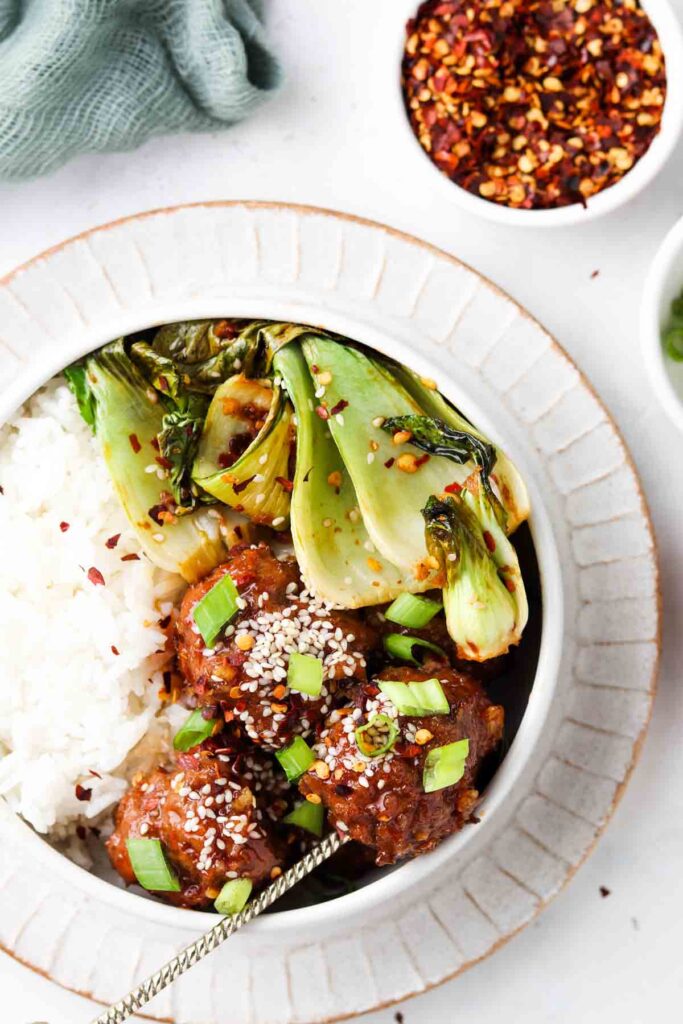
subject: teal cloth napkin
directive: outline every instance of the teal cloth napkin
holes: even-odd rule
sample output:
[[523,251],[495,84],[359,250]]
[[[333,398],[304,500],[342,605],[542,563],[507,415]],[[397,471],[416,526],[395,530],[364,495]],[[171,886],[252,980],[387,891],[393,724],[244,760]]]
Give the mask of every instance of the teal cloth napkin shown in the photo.
[[217,130],[244,118],[280,80],[279,66],[265,43],[260,0],[0,0],[0,180],[19,180],[51,171],[78,153],[127,149],[137,146],[153,135],[181,131]]

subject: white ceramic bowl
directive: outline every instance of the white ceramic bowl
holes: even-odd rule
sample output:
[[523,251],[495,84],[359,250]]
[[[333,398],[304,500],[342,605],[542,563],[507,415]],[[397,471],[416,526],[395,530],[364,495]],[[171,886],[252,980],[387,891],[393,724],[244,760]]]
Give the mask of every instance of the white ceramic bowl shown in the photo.
[[661,128],[647,152],[628,173],[615,184],[587,200],[586,207],[579,203],[550,210],[526,210],[512,208],[486,200],[459,186],[438,169],[420,145],[413,132],[406,114],[400,82],[400,70],[405,41],[405,23],[417,10],[420,0],[402,0],[401,9],[404,14],[401,24],[397,59],[398,69],[394,68],[393,75],[398,77],[398,88],[394,90],[395,118],[399,123],[398,131],[408,135],[413,146],[421,155],[426,174],[431,171],[432,180],[439,181],[444,198],[449,198],[468,212],[508,226],[531,227],[563,227],[575,224],[584,224],[616,209],[641,192],[660,171],[670,156],[683,131],[683,32],[678,18],[667,0],[641,0],[641,4],[657,31],[665,57],[667,74],[667,92]]
[[662,332],[669,318],[671,303],[683,290],[683,217],[671,229],[660,245],[645,282],[641,304],[641,337],[643,354],[652,386],[660,403],[676,426],[683,432],[683,364],[666,357],[662,343]]
[[[89,349],[144,325],[204,316],[262,316],[322,324],[394,356],[431,378],[516,460],[528,484],[534,513],[531,525],[544,591],[543,631],[533,692],[514,742],[486,794],[480,824],[462,831],[432,852],[333,902],[259,918],[149,1007],[154,1016],[190,1024],[220,1024],[229,1005],[232,1020],[286,1024],[351,1016],[432,986],[489,954],[530,920],[573,874],[606,824],[632,770],[650,714],[658,659],[657,567],[650,524],[630,457],[605,409],[558,344],[509,297],[452,257],[420,241],[370,222],[303,207],[253,203],[213,203],[143,214],[84,234],[46,253],[0,282],[0,423],[50,375]],[[69,862],[11,813],[0,799],[0,946],[66,986],[113,1002],[216,920],[211,915],[169,907],[117,887]]]

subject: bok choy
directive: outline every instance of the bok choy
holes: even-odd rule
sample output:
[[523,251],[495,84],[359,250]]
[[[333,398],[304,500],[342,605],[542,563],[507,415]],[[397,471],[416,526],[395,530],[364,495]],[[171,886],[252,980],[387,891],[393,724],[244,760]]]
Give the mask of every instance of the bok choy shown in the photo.
[[342,607],[359,607],[389,601],[405,589],[406,583],[400,570],[377,552],[366,530],[353,483],[325,421],[315,411],[314,385],[299,345],[289,345],[274,356],[274,368],[284,381],[296,411],[297,427],[296,467],[291,510],[291,529],[296,555],[306,584],[322,599]]
[[162,426],[165,409],[139,368],[127,355],[123,340],[118,340],[97,351],[66,376],[71,386],[78,380],[82,400],[87,385],[88,408],[92,410],[95,431],[119,499],[144,551],[155,564],[166,570],[179,573],[189,582],[201,578],[225,558],[226,546],[237,541],[237,536],[231,532],[235,524],[225,515],[211,516],[208,510],[199,510],[178,518],[169,508],[166,471],[158,459],[157,438]]
[[[460,657],[481,662],[505,653],[510,646],[518,643],[527,618],[527,606],[521,577],[501,574],[505,556],[511,558],[518,574],[517,557],[498,523],[495,514],[490,513],[490,524],[495,531],[495,548],[491,543],[470,505],[463,498],[446,495],[443,499],[431,495],[422,512],[425,523],[426,542],[430,553],[438,560],[443,577],[443,596],[448,630]],[[507,547],[501,547],[503,538]],[[477,497],[480,501],[483,489]]]
[[278,383],[250,380],[241,375],[230,379],[218,388],[210,405],[192,472],[195,483],[215,498],[245,514],[255,522],[280,529],[288,525],[291,489],[289,465],[293,444],[292,408]]

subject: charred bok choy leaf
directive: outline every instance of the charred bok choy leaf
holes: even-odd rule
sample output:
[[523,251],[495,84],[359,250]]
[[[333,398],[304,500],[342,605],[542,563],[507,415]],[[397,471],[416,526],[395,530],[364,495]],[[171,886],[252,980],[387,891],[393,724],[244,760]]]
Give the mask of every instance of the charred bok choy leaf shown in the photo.
[[219,383],[239,372],[251,374],[258,355],[258,339],[254,336],[249,321],[203,320],[164,325],[156,331],[150,346],[155,354],[171,360],[177,369],[183,384],[188,390],[212,395]]
[[[386,366],[356,348],[310,332],[301,344],[316,385],[317,414],[327,425],[355,489],[361,514],[371,540],[379,553],[375,556],[381,563],[385,558],[398,568],[405,582],[404,589],[417,593],[434,586],[434,564],[427,554],[421,510],[430,495],[439,492],[453,480],[454,464],[441,456],[404,454],[381,428],[385,418],[406,415],[419,415],[421,410]],[[472,468],[463,467],[460,477],[464,480]]]
[[359,607],[389,601],[406,588],[401,571],[384,558],[378,558],[361,516],[355,489],[326,423],[315,411],[314,386],[306,362],[298,345],[291,345],[280,350],[274,357],[274,369],[282,378],[295,408],[297,423],[297,454],[291,512],[291,530],[296,554],[304,579],[320,598],[340,607]]
[[245,514],[255,522],[282,529],[288,525],[292,484],[289,478],[289,465],[293,444],[292,408],[278,382],[250,380],[240,375],[231,378],[218,388],[209,408],[192,473],[195,484],[219,500]]
[[[491,509],[488,514],[493,533],[488,534],[468,502],[460,496],[439,498],[431,495],[423,511],[427,545],[430,552],[439,562],[444,578],[443,598],[448,631],[456,646],[459,657],[470,660],[483,661],[505,653],[510,646],[518,643],[527,618],[527,604],[516,555]],[[475,500],[484,501],[482,487]]]
[[[440,393],[433,382],[426,380],[408,368],[392,361],[389,364],[393,372],[420,407],[423,413],[435,419],[442,421],[455,430],[467,433],[487,445],[491,445],[489,439],[454,408]],[[489,475],[497,491],[506,514],[505,528],[508,535],[512,534],[522,522],[528,518],[530,513],[530,505],[526,486],[517,468],[502,450],[494,446],[495,457]]]
[[[203,509],[179,518],[166,510],[164,495],[167,481],[148,469],[153,466],[163,473],[157,462],[157,437],[162,427],[165,406],[150,389],[148,381],[126,352],[122,338],[105,346],[79,364],[85,372],[76,376],[82,388],[86,381],[89,394],[88,407],[93,411],[95,431],[119,499],[143,549],[156,566],[180,574],[188,581],[196,581],[225,559],[226,546],[238,540],[230,531],[232,525],[225,515],[211,516]],[[66,377],[73,388],[73,372]]]

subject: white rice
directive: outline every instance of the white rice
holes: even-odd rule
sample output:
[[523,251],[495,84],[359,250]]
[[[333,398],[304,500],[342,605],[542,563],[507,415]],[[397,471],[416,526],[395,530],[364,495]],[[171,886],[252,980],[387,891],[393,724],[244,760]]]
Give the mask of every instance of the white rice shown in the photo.
[[[159,651],[166,639],[156,623],[178,591],[179,578],[154,568],[142,554],[115,496],[97,442],[79,414],[74,399],[60,377],[38,392],[0,433],[0,599],[0,795],[38,831],[65,839],[80,822],[97,819],[121,797],[131,772],[159,759],[167,748],[169,728],[165,713],[158,715],[161,680]],[[86,575],[92,566],[102,573],[106,585],[94,585]],[[75,797],[77,783],[93,791],[88,803]],[[104,542],[118,532],[122,537],[111,551]],[[140,553],[140,561],[121,561],[122,554]]]

